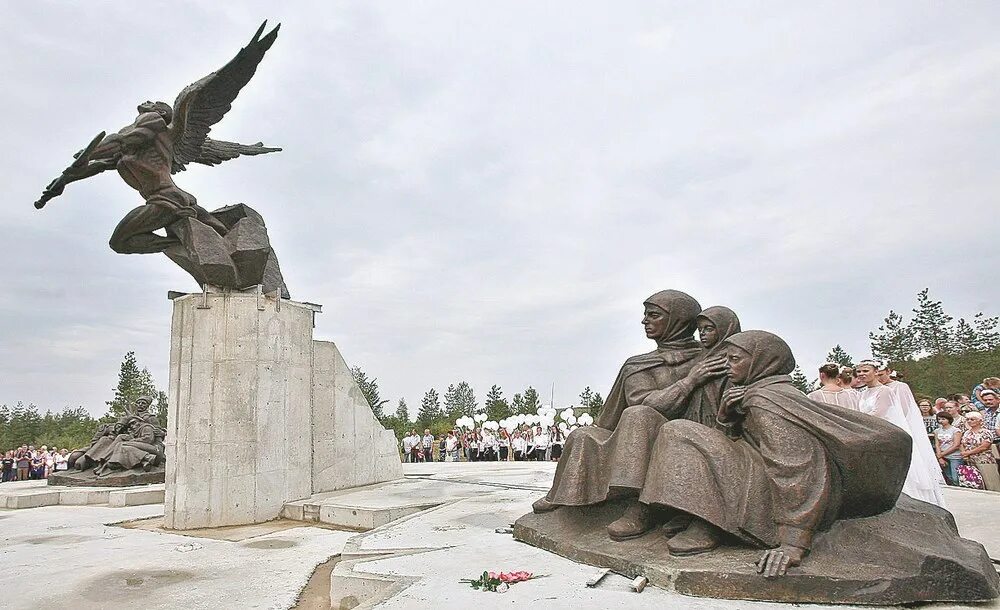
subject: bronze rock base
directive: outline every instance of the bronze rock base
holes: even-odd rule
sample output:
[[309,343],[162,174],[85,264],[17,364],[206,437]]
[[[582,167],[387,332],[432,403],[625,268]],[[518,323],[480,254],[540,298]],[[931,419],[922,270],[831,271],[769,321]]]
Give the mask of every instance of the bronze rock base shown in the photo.
[[629,577],[646,576],[651,584],[687,595],[715,598],[800,603],[891,605],[938,601],[971,602],[990,600],[1000,596],[1000,579],[982,544],[959,537],[954,518],[947,511],[903,495],[893,510],[874,517],[839,521],[815,539],[813,549],[800,566],[789,570],[785,576],[768,580],[756,573],[754,563],[763,552],[757,549],[726,545],[704,554],[687,557],[670,557],[666,539],[658,528],[638,538],[621,542],[611,542],[605,527],[621,515],[626,505],[618,500],[588,507],[563,507],[549,513],[524,515],[514,524],[515,539],[586,564],[607,568]]

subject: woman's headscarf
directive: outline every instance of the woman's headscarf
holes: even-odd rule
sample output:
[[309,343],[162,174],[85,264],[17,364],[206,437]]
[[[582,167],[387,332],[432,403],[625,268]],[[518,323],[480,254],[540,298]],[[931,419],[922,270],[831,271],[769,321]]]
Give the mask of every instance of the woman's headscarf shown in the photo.
[[695,320],[697,316],[701,311],[701,306],[694,298],[683,292],[675,290],[663,290],[651,296],[644,301],[644,305],[653,305],[667,312],[667,325],[663,334],[655,339],[659,347],[671,347],[682,344],[686,346],[692,338],[696,329]]
[[706,355],[713,355],[722,350],[725,340],[734,335],[741,332],[740,322],[735,312],[727,307],[721,306],[714,306],[706,309],[699,314],[696,318],[704,318],[711,322],[716,328],[719,335],[719,341],[707,351]]
[[744,384],[748,386],[756,382],[773,376],[788,375],[794,371],[795,361],[791,350],[785,341],[773,333],[757,330],[751,330],[738,333],[726,339],[725,343],[741,348],[750,354],[751,361],[747,378]]

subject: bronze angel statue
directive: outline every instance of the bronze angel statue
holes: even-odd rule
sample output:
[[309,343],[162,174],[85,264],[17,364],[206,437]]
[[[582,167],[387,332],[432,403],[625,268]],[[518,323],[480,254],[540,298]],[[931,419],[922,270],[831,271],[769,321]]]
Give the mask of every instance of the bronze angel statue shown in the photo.
[[[109,169],[116,169],[124,181],[144,198],[145,203],[127,213],[112,233],[110,247],[120,254],[142,254],[163,252],[194,276],[196,280],[226,288],[242,288],[255,284],[265,284],[265,288],[278,289],[287,297],[260,215],[245,205],[231,206],[211,212],[200,206],[194,196],[178,187],[171,177],[192,162],[212,166],[245,155],[256,155],[280,151],[259,143],[249,145],[211,139],[208,134],[230,109],[241,89],[248,84],[265,54],[275,41],[280,25],[264,35],[266,20],[248,43],[225,66],[183,89],[172,106],[160,101],[141,103],[137,109],[139,114],[133,123],[110,135],[99,133],[88,146],[75,155],[75,161],[57,178],[48,185],[34,206],[39,209],[61,194],[69,183],[85,179]],[[234,239],[224,240],[236,223],[248,217],[253,227],[240,227],[240,245]],[[247,247],[246,234],[251,234],[250,247],[254,256],[232,256],[238,249]]]

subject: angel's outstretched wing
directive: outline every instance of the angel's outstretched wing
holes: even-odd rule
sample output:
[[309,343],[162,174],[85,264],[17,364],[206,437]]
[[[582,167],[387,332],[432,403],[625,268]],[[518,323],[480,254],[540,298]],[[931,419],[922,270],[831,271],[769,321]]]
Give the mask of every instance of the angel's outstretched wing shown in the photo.
[[[233,159],[243,155],[257,155],[281,151],[281,148],[273,147],[266,147],[260,142],[250,145],[205,138],[198,158],[192,160],[192,162],[211,166],[217,165],[225,161]],[[184,166],[178,167],[173,172],[186,170]]]
[[[261,38],[266,25],[265,20],[246,47],[242,48],[232,60],[219,70],[186,87],[175,100],[170,128],[174,151],[173,172],[181,171],[187,163],[198,161],[212,126],[223,118],[240,91],[251,79],[264,55],[276,39],[280,24]],[[252,154],[238,150],[236,154]]]

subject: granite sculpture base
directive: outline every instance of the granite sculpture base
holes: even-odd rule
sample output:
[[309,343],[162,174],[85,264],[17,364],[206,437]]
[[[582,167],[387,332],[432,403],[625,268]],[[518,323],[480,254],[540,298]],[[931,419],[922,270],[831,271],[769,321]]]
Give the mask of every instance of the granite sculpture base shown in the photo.
[[756,573],[754,565],[762,551],[743,547],[723,547],[698,556],[671,557],[664,538],[657,529],[637,539],[620,542],[610,541],[605,527],[623,513],[624,503],[612,501],[589,507],[563,507],[549,513],[524,515],[514,524],[514,538],[582,563],[608,568],[630,577],[646,576],[651,584],[687,595],[728,599],[801,603],[893,605],[935,601],[975,602],[993,599],[1000,595],[1000,580],[982,544],[959,537],[954,518],[947,511],[902,495],[894,510],[873,517],[836,522],[832,528],[816,537],[812,551],[800,567],[790,569],[786,576],[767,579]]
[[105,476],[97,477],[92,470],[80,471],[73,470],[53,473],[47,478],[48,485],[63,486],[102,487],[129,487],[141,485],[165,483],[165,468],[161,465],[146,471],[140,469],[122,470],[114,471]]
[[277,518],[284,504],[319,493],[388,481],[403,477],[394,432],[384,429],[375,417],[334,343],[313,340],[314,319],[321,306],[273,298],[256,289],[245,291],[211,291],[173,296],[169,385],[168,430],[166,438],[165,527],[178,530],[260,523]]

